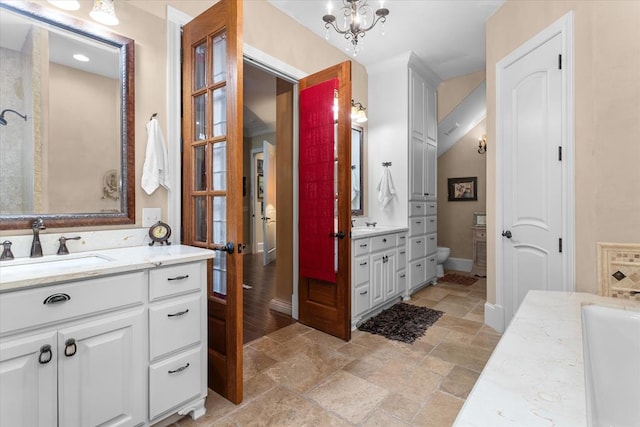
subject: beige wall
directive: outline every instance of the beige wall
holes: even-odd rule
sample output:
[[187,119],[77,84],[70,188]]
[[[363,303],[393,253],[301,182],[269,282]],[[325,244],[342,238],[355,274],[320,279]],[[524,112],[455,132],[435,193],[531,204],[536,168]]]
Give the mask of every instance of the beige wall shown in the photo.
[[445,117],[467,96],[480,84],[485,81],[486,75],[485,70],[481,70],[476,72],[457,77],[452,79],[441,82],[438,86],[437,92],[438,96],[438,123]]
[[[597,293],[596,242],[640,242],[640,152],[639,136],[640,128],[640,2],[636,0],[595,1],[509,1],[487,21],[487,120],[489,141],[495,140],[495,68],[497,62],[533,36],[570,11],[574,10],[574,42],[575,64],[574,72],[575,110],[575,175],[576,287],[578,291]],[[496,236],[495,210],[496,166],[495,149],[487,152],[487,184],[488,236]],[[496,242],[488,238],[488,302],[495,302],[495,264]]]
[[[486,120],[484,120],[438,158],[437,170],[438,174],[438,211],[438,246],[450,247],[452,258],[472,259],[473,253],[472,229],[474,212],[484,212],[486,208],[486,155],[477,153],[478,138],[486,132]],[[478,201],[453,202],[448,201],[447,179],[458,177],[477,177]]]

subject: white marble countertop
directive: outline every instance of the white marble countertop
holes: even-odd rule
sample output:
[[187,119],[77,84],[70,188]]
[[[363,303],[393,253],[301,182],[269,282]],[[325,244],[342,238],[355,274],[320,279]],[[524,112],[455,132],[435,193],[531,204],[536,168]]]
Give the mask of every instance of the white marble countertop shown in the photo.
[[50,255],[39,258],[17,258],[13,260],[5,260],[0,263],[0,293],[5,292],[75,280],[131,271],[143,268],[151,268],[185,262],[198,261],[213,258],[216,253],[212,250],[182,245],[158,246],[143,245],[139,246],[81,252],[69,255]]
[[379,235],[395,233],[408,231],[408,228],[404,227],[390,226],[379,226],[373,227],[359,226],[351,229],[351,238],[355,240]]
[[460,412],[454,425],[458,427],[543,426],[587,426],[587,421],[583,356],[581,308],[583,304],[595,304],[640,310],[640,304],[630,301],[584,293],[530,291],[501,339]]

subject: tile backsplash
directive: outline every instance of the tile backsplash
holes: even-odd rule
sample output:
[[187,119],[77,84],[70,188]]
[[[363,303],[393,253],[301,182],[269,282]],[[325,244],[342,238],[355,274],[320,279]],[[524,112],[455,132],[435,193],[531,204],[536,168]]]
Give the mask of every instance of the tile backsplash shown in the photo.
[[597,246],[598,252],[598,268],[599,294],[610,297],[640,301],[640,244],[601,243],[599,242]]

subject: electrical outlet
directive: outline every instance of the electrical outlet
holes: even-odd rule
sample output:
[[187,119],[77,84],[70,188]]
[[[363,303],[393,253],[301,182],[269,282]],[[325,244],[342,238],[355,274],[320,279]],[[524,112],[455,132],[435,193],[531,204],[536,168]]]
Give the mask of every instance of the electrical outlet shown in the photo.
[[142,208],[142,215],[143,219],[142,226],[145,227],[150,227],[156,223],[161,220],[161,208]]

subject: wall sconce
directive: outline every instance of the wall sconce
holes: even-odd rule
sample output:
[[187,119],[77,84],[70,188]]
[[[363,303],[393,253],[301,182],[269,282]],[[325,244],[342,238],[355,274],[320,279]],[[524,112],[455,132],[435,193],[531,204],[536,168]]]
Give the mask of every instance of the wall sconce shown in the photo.
[[486,153],[487,149],[487,135],[484,135],[484,133],[478,141],[478,150],[477,150],[479,154],[483,154]]
[[351,119],[357,123],[363,123],[367,121],[368,119],[365,112],[366,108],[361,103],[357,103],[352,100],[351,115]]

